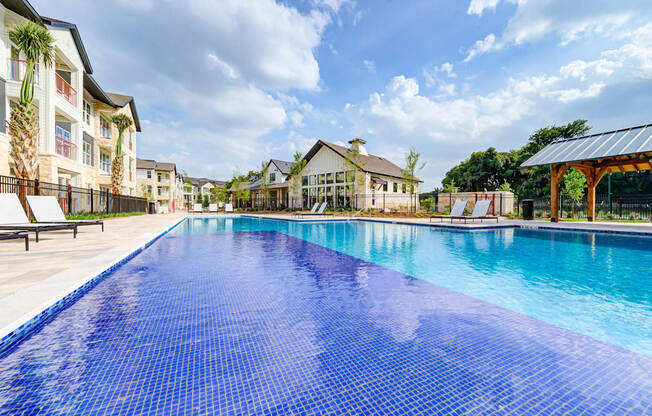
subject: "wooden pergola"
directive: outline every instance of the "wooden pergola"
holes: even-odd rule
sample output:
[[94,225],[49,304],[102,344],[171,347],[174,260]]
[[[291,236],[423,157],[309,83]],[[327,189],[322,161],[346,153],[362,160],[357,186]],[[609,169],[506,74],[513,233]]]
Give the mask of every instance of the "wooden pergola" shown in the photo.
[[587,185],[588,221],[594,221],[595,215],[595,188],[606,173],[652,170],[652,124],[645,125],[573,138],[555,140],[521,165],[524,169],[539,166],[550,166],[551,172],[551,222],[557,222],[559,217],[559,185],[563,177],[570,167],[574,167],[586,177]]

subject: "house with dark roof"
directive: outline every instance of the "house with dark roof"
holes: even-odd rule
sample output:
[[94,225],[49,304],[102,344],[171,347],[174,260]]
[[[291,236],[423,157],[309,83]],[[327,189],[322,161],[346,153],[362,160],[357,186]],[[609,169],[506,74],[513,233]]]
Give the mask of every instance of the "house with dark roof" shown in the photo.
[[[226,185],[226,181],[217,180],[203,177],[187,177],[191,184],[191,189],[186,194],[186,200],[190,203],[201,203],[205,196],[208,196],[210,200],[214,188],[221,188]],[[216,201],[221,208],[222,203]]]
[[281,206],[288,206],[290,184],[289,180],[291,174],[292,162],[285,161],[277,159],[270,159],[266,165],[266,176],[250,184],[245,188],[250,190],[252,205],[259,208],[275,208]]
[[414,183],[408,183],[404,178],[403,169],[386,158],[368,153],[365,147],[366,141],[358,138],[349,141],[350,147],[320,140],[303,156],[306,163],[300,174],[301,185],[291,195],[291,199],[305,208],[310,207],[316,202],[326,201],[329,207],[349,207],[357,209],[398,209],[402,207],[418,205],[418,186],[422,181],[416,177]]

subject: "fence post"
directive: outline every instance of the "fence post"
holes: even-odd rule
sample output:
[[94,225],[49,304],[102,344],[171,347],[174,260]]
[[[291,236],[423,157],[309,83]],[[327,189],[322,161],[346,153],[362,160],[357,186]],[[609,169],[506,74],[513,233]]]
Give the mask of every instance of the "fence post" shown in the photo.
[[40,195],[40,183],[39,179],[35,179],[34,184],[34,195]]
[[68,214],[71,214],[72,212],[72,199],[71,186],[69,183],[67,189],[68,208]]
[[109,198],[110,198],[109,190],[106,190],[106,213],[109,214],[110,206]]
[[93,190],[91,187],[90,192],[90,212],[93,213],[94,213],[94,199]]

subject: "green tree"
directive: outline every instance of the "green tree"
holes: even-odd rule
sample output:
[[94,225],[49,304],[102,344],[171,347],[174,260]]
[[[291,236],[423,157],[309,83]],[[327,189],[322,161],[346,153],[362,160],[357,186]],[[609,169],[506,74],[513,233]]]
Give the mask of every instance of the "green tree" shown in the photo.
[[[364,193],[365,189],[365,177],[363,168],[367,164],[363,159],[358,147],[352,145],[351,147],[347,149],[344,160],[346,179],[347,183],[345,187],[350,199],[353,200],[355,193]],[[352,141],[359,140],[361,139],[355,139]]]
[[264,198],[269,198],[269,180],[268,176],[269,168],[269,161],[261,161],[260,178],[261,182],[260,187],[260,191]]
[[301,173],[305,166],[306,162],[301,153],[297,151],[293,156],[294,160],[290,167],[290,172],[289,185],[291,193],[296,196],[300,195],[302,177],[301,179]]
[[206,208],[210,205],[210,198],[208,194],[205,194],[204,193],[202,202],[201,202],[203,207]]
[[124,174],[122,148],[122,137],[125,130],[133,124],[133,120],[124,114],[116,114],[111,117],[111,121],[116,127],[119,133],[116,145],[114,158],[112,162],[111,173],[112,192],[115,194],[120,194],[122,190],[123,174]]
[[584,195],[584,190],[586,187],[586,180],[585,176],[574,168],[570,168],[564,176],[563,180],[563,184],[564,194],[568,197],[575,202],[580,202]]
[[499,191],[506,192],[513,192],[513,191],[510,184],[506,181],[498,188]]
[[34,180],[38,174],[38,141],[39,131],[38,116],[32,104],[34,93],[34,71],[37,63],[41,60],[46,68],[52,64],[54,56],[53,39],[45,27],[32,22],[26,22],[10,29],[8,33],[10,39],[25,56],[27,63],[21,86],[20,101],[12,110],[8,127],[10,138],[10,156],[14,163],[16,176],[22,178]]
[[416,173],[421,170],[425,167],[425,162],[419,164],[420,154],[412,147],[406,157],[405,166],[402,171],[403,173],[403,179],[404,183],[408,185],[408,190],[410,197],[411,202],[415,192],[415,186],[418,182],[418,178],[416,177]]
[[217,186],[211,189],[212,198],[213,197],[215,201],[223,202],[224,203],[228,201],[229,199],[229,193],[226,187],[217,187]]
[[456,185],[455,181],[452,178],[451,180],[444,184],[443,191],[443,193],[455,193],[459,192],[459,188]]

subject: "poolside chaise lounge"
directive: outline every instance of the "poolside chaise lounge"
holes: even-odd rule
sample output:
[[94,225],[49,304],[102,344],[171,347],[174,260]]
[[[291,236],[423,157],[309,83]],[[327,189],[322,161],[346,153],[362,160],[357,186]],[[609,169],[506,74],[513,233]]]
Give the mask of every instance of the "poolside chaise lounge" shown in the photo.
[[196,213],[201,213],[203,211],[202,206],[202,204],[194,204],[193,208],[193,212]]
[[449,215],[434,215],[430,216],[430,221],[431,223],[433,218],[440,218],[442,223],[444,218],[451,218],[451,222],[453,217],[459,217],[463,216],[464,210],[466,206],[467,201],[461,199],[457,199],[454,204]]
[[24,239],[25,251],[29,251],[29,237],[28,233],[23,230],[7,230],[0,232],[0,240],[20,239]]
[[487,215],[489,208],[491,204],[491,200],[481,200],[476,202],[472,213],[468,216],[450,216],[452,222],[453,219],[463,219],[465,223],[470,219],[475,221],[476,219],[480,219],[481,221],[485,219],[494,219],[498,222],[500,217],[496,216],[491,216]]
[[76,224],[77,226],[94,225],[100,225],[103,233],[104,229],[104,224],[103,220],[67,220],[58,202],[54,196],[26,196],[30,208],[37,222],[44,223],[69,224]]
[[209,204],[209,212],[215,212],[215,214],[218,210],[218,205],[216,204]]
[[233,205],[231,203],[227,203],[226,205],[225,203],[225,212],[233,212]]
[[[308,213],[309,214],[314,214],[318,208],[319,206],[319,202],[316,202]],[[296,212],[292,215],[295,216],[299,216],[303,214],[299,212],[298,212]]]
[[38,223],[30,223],[16,194],[12,193],[0,193],[0,230],[25,231],[35,232],[36,242],[39,242],[39,233],[43,232],[61,230],[72,230],[74,239],[77,234],[77,224]]
[[333,214],[331,213],[325,214],[324,211],[327,206],[327,202],[323,202],[320,207],[318,211],[313,213],[299,213],[298,216],[333,216]]

